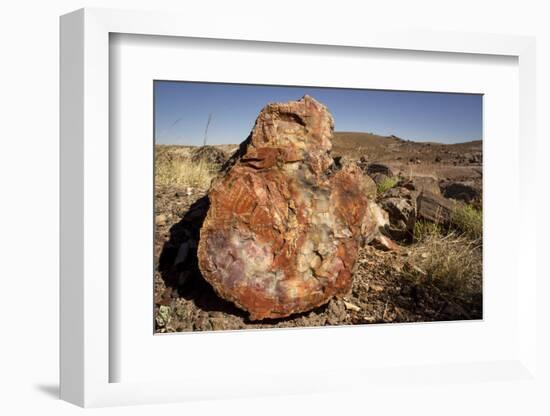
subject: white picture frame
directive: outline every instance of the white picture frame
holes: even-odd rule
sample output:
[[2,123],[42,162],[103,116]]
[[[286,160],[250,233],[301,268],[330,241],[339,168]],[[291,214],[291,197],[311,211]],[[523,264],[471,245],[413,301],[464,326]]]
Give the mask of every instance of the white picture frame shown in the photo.
[[[61,398],[82,407],[178,401],[212,398],[317,392],[357,389],[398,378],[419,381],[428,385],[436,380],[458,380],[476,383],[486,379],[536,382],[536,293],[535,250],[529,250],[527,243],[535,241],[536,219],[527,209],[534,194],[528,172],[534,164],[535,120],[535,43],[534,38],[502,35],[420,32],[368,29],[341,31],[336,35],[326,36],[322,28],[288,28],[281,32],[278,26],[267,24],[244,35],[234,32],[230,23],[208,27],[203,20],[177,14],[97,9],[83,9],[61,17],[61,303],[60,307],[61,325],[60,352]],[[493,361],[429,364],[420,362],[412,369],[361,367],[321,368],[319,372],[289,375],[282,372],[265,373],[261,380],[243,377],[231,383],[196,375],[176,381],[111,382],[110,367],[119,358],[110,348],[110,311],[115,307],[109,282],[111,262],[109,257],[110,197],[110,172],[113,168],[109,155],[109,100],[110,92],[109,59],[109,36],[116,33],[122,34],[212,39],[254,42],[275,42],[279,44],[330,45],[335,48],[369,48],[389,50],[426,51],[445,54],[496,55],[517,57],[519,72],[519,156],[519,193],[521,200],[516,208],[519,219],[516,274],[523,271],[517,294],[517,348],[508,357]],[[207,334],[211,339],[219,334]]]

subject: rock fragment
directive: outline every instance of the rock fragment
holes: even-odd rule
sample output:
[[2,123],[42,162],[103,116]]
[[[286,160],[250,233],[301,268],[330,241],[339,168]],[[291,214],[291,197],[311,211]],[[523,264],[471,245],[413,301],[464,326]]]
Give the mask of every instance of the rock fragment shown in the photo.
[[206,145],[193,149],[191,156],[192,161],[198,163],[202,161],[214,165],[221,165],[226,162],[227,157],[223,151],[213,146]]
[[382,235],[384,234],[380,234],[376,236],[373,239],[370,244],[374,247],[380,250],[385,251],[389,251],[398,252],[400,251],[400,247],[392,240],[386,236]]
[[447,199],[442,196],[427,192],[422,192],[417,199],[417,217],[421,219],[433,222],[439,224],[451,224],[453,213],[457,205],[453,200]]
[[447,198],[450,198],[468,203],[477,202],[481,200],[481,186],[477,187],[473,184],[462,182],[450,182],[442,184],[443,195]]
[[392,169],[388,166],[384,164],[378,163],[372,163],[368,165],[366,170],[368,175],[381,174],[382,174],[388,177],[393,177],[394,175]]

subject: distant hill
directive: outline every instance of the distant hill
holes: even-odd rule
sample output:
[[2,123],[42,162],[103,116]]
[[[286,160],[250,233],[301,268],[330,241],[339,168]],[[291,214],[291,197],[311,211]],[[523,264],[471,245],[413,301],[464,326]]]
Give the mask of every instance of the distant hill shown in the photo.
[[370,152],[375,152],[382,151],[389,146],[398,146],[407,142],[395,136],[382,136],[371,133],[353,132],[335,132],[333,140],[333,152],[337,154],[346,154],[350,152],[355,153],[359,153],[363,151]]
[[453,160],[463,156],[467,157],[471,154],[480,154],[482,151],[482,141],[472,141],[463,143],[447,144],[428,142],[415,142],[403,139],[396,136],[382,136],[371,133],[353,132],[335,132],[333,142],[333,154],[347,156],[353,158],[357,158],[364,156],[371,160],[388,161],[417,159],[421,161],[434,161],[436,157],[442,160]]

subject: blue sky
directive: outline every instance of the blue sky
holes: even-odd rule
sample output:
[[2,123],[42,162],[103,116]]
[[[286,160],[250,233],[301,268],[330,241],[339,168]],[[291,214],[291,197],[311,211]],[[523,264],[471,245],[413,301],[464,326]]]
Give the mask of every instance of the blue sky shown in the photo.
[[482,139],[482,95],[472,94],[437,93],[324,88],[267,86],[232,84],[155,81],[155,142],[161,144],[184,144],[199,145],[203,143],[205,127],[210,113],[212,118],[208,131],[207,144],[238,144],[247,137],[260,110],[269,102],[284,102],[298,99],[307,93],[327,106],[335,120],[335,131],[371,132],[382,135],[395,135],[408,140],[453,143]]

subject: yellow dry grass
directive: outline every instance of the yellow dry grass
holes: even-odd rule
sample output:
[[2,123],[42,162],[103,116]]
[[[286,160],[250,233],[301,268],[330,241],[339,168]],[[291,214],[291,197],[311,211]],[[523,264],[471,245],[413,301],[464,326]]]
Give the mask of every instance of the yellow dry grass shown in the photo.
[[473,238],[467,234],[460,234],[456,232],[442,233],[440,228],[434,224],[415,227],[415,235],[418,239],[410,253],[409,263],[415,266],[408,270],[408,276],[419,284],[433,286],[456,297],[465,298],[481,293],[482,287],[482,246],[480,238]]
[[157,151],[155,158],[155,181],[156,185],[186,186],[204,188],[208,188],[212,179],[216,173],[216,167],[204,160],[193,161],[186,154],[177,154],[168,150],[161,149]]

